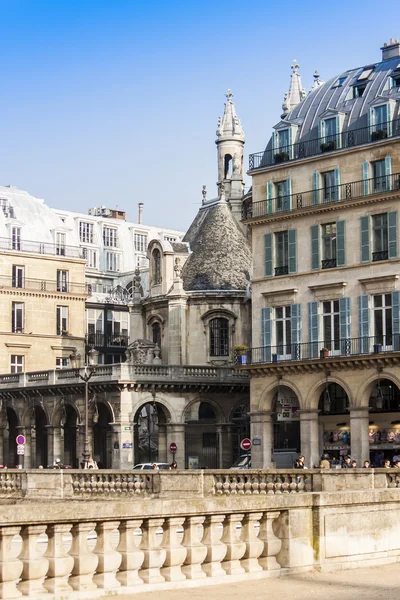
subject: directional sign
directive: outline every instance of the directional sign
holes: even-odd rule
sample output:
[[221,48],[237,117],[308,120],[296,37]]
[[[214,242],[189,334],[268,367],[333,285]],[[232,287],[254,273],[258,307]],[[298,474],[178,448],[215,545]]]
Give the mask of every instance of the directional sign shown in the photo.
[[17,445],[24,445],[26,441],[24,435],[21,434],[16,437],[16,441]]
[[251,439],[245,438],[241,441],[240,445],[241,449],[245,451],[249,451],[252,445]]
[[17,445],[17,455],[24,455],[25,451],[25,449],[24,445]]
[[176,453],[177,449],[177,444],[175,442],[171,442],[169,448],[171,453],[174,454]]

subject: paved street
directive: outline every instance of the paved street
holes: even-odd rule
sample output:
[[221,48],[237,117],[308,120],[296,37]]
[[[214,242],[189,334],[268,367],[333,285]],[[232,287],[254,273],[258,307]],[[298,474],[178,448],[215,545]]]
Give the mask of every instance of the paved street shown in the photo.
[[276,579],[262,579],[225,585],[205,586],[197,588],[141,593],[129,596],[119,596],[120,599],[149,600],[160,596],[164,600],[220,600],[226,598],[230,600],[242,600],[251,596],[252,600],[263,600],[267,597],[283,598],[287,600],[339,600],[374,600],[399,597],[399,563],[385,566],[342,571],[329,574],[309,573]]

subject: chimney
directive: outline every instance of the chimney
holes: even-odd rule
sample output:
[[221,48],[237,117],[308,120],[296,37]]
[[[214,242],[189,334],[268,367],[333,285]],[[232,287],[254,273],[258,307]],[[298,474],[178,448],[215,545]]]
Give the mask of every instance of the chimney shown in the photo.
[[386,41],[381,49],[382,51],[382,61],[384,61],[389,60],[393,58],[400,57],[400,43],[398,39],[390,38],[390,42],[387,45]]
[[138,204],[138,224],[142,224],[143,218],[143,203],[141,202],[139,203]]

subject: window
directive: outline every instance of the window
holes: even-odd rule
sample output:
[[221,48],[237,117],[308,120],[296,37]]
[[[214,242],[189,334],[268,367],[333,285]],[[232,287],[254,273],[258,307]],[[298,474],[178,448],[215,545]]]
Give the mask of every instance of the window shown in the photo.
[[19,227],[13,227],[12,230],[12,249],[15,250],[21,250],[21,228]]
[[322,172],[323,192],[323,202],[328,202],[337,201],[339,196],[339,190],[337,185],[335,185],[336,181],[335,174],[335,170],[333,170],[323,173]]
[[161,347],[161,326],[159,322],[156,322],[152,324],[152,341],[160,347]]
[[325,119],[324,124],[325,122],[325,141],[327,142],[336,140],[336,133],[337,135],[336,126],[336,121],[337,123],[336,117],[332,117],[334,118]]
[[19,373],[24,371],[24,356],[22,355],[11,355],[11,359],[10,366],[11,373]]
[[373,179],[373,192],[383,192],[387,190],[387,180],[386,173],[385,160],[380,160],[372,163]]
[[324,347],[332,352],[340,350],[340,334],[339,307],[339,303],[338,299],[333,301],[327,301],[323,302],[323,329]]
[[134,233],[134,248],[136,252],[138,252],[145,253],[147,249],[147,234]]
[[87,322],[88,344],[96,346],[104,346],[104,314],[103,310],[99,309],[87,309]]
[[153,264],[153,284],[156,285],[161,283],[161,255],[160,250],[156,248],[153,252],[152,254]]
[[375,107],[371,111],[371,132],[376,134],[373,138],[377,139],[387,137],[388,131],[387,123],[388,119],[388,108],[387,104]]
[[382,345],[386,347],[388,346],[392,346],[392,294],[385,294],[383,295],[377,295],[373,297],[373,307],[374,319],[373,323],[374,327],[374,344]]
[[288,274],[288,231],[281,232],[275,233],[275,276]]
[[164,239],[169,242],[171,243],[176,242],[176,237],[169,236],[165,235],[167,236],[164,236]]
[[111,252],[107,252],[105,253],[106,263],[106,270],[109,271],[118,272],[120,269],[120,259],[119,254],[118,254]]
[[339,87],[343,85],[347,78],[348,77],[344,76],[338,79],[332,87],[334,88]]
[[288,189],[287,180],[282,181],[274,183],[275,189],[275,209],[277,212],[289,210],[290,206],[290,197],[288,194]]
[[336,223],[330,223],[328,224],[322,225],[322,254],[323,258],[322,263],[322,269],[336,267],[336,227]]
[[0,208],[3,212],[6,215],[8,211],[8,199],[6,199],[0,198]]
[[281,307],[275,309],[275,325],[276,347],[276,353],[281,356],[286,356],[291,355],[291,305],[287,306]]
[[93,224],[88,222],[84,222],[82,220],[79,224],[79,233],[80,241],[84,243],[93,243]]
[[57,331],[57,335],[64,335],[68,334],[69,325],[68,312],[68,306],[57,306],[56,316],[57,324],[56,322]]
[[116,346],[123,347],[127,346],[128,340],[129,313],[124,311],[113,311],[109,310],[107,313],[106,329],[107,341],[107,346]]
[[24,303],[14,302],[12,304],[12,333],[23,333],[24,329]]
[[12,270],[12,287],[17,288],[23,288],[24,286],[24,272],[25,266],[13,265]]
[[392,80],[392,87],[398,88],[399,86],[400,88],[400,73],[395,73],[391,76]]
[[56,235],[56,254],[60,256],[65,256],[66,252],[65,243],[66,237],[65,233],[57,232]]
[[366,67],[368,68],[364,68],[357,81],[362,81],[367,80],[374,71],[374,67]]
[[69,366],[69,359],[67,358],[63,358],[60,357],[56,358],[56,367],[57,371],[59,369],[68,368]]
[[373,248],[372,259],[374,261],[384,260],[388,259],[388,227],[387,212],[379,215],[374,215],[372,218]]
[[57,292],[68,292],[68,288],[69,272],[66,270],[57,270]]
[[284,152],[288,153],[289,151],[289,129],[284,129],[286,130],[278,131],[277,136],[277,143],[278,141],[277,147],[278,145],[277,150],[280,152]]
[[105,227],[103,229],[103,240],[104,246],[109,247],[117,247],[117,231],[115,228]]
[[367,84],[362,84],[358,85],[355,85],[353,88],[353,98],[355,98],[362,97],[367,86]]
[[229,323],[228,319],[224,318],[216,317],[218,318],[211,319],[209,324],[210,344],[210,356],[229,356]]
[[82,254],[83,258],[87,260],[87,267],[92,268],[97,268],[97,251],[83,246],[82,250]]

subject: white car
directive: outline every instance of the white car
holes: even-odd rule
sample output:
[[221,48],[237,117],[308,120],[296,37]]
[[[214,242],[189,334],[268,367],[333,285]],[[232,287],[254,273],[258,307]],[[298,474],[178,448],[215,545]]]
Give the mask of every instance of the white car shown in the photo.
[[142,463],[135,465],[132,470],[153,470],[153,464],[157,465],[157,469],[165,470],[169,470],[170,468],[170,463]]

